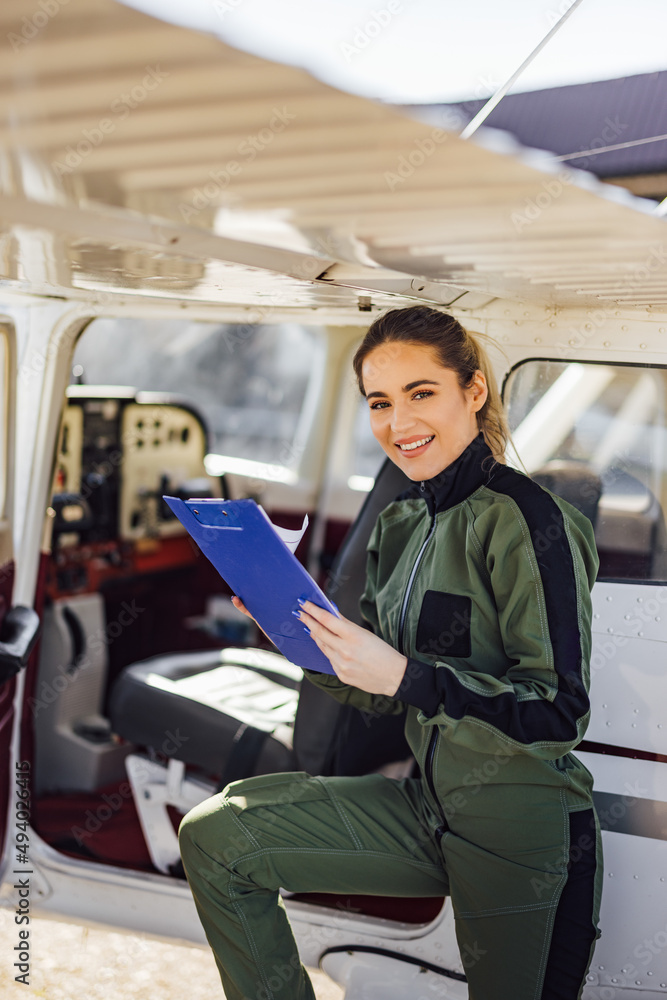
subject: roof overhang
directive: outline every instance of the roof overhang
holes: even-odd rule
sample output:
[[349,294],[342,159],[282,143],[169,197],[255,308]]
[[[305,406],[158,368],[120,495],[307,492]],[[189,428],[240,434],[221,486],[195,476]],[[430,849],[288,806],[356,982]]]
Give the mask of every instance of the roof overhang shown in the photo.
[[653,204],[553,161],[549,154],[523,149],[502,133],[484,130],[470,140],[401,115],[397,110],[328,87],[303,71],[240,53],[212,36],[165,24],[109,0],[81,0],[60,6],[54,15],[28,0],[12,0],[1,7],[0,23],[12,51],[1,61],[3,125],[0,183],[0,284],[9,291],[72,298],[126,297],[255,310],[257,322],[277,309],[321,312],[341,318],[416,301],[477,308],[497,297],[544,306],[666,311],[667,305],[667,247],[665,221],[653,215]]

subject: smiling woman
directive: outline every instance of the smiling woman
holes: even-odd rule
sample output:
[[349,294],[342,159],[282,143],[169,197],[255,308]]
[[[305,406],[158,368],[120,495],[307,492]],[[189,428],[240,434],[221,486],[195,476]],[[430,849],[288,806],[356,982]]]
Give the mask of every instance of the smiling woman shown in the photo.
[[388,312],[373,323],[355,357],[354,368],[370,408],[372,431],[388,456],[414,483],[381,512],[368,545],[366,584],[360,605],[365,627],[304,601],[298,618],[334,668],[334,675],[305,671],[305,677],[340,701],[363,710],[366,720],[407,709],[405,734],[419,771],[398,782],[381,775],[314,778],[305,773],[275,774],[236,782],[187,813],[179,832],[183,863],[229,1000],[256,995],[314,998],[277,891],[450,896],[470,1000],[577,1000],[596,941],[602,874],[599,825],[593,805],[591,773],[571,754],[587,727],[592,587],[598,564],[591,523],[581,512],[503,463],[506,428],[491,372],[476,342],[451,316],[420,306]]

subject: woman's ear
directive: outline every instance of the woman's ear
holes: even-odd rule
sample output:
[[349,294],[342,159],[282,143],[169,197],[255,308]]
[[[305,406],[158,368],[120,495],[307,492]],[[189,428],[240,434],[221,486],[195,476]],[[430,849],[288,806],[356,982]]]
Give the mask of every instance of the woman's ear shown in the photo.
[[476,370],[472,383],[468,388],[469,395],[472,405],[472,412],[479,412],[484,405],[488,397],[488,387],[486,378],[484,374],[481,370]]

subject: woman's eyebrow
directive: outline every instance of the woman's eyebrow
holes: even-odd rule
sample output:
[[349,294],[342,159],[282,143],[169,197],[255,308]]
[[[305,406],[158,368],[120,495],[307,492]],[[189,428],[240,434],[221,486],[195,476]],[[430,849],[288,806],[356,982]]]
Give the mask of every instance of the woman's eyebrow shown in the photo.
[[[420,379],[409,383],[402,387],[402,392],[408,392],[420,385],[439,385],[436,381],[425,379]],[[388,394],[382,391],[374,391],[366,394],[366,398],[369,399],[375,397],[386,397]]]
[[425,384],[430,385],[436,385],[440,384],[433,380],[424,379],[420,379],[409,383],[403,387],[402,391],[407,393],[419,385]]

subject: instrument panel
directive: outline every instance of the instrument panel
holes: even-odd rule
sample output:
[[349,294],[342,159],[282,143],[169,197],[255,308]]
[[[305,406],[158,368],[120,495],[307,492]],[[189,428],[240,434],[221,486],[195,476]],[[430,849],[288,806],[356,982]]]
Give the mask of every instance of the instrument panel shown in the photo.
[[184,498],[220,496],[219,480],[206,476],[204,465],[208,435],[203,418],[186,400],[163,392],[140,392],[128,387],[69,385],[58,438],[51,503],[53,519],[51,596],[96,589],[112,576],[124,576],[181,565],[196,557],[185,531],[161,498],[164,493]]

